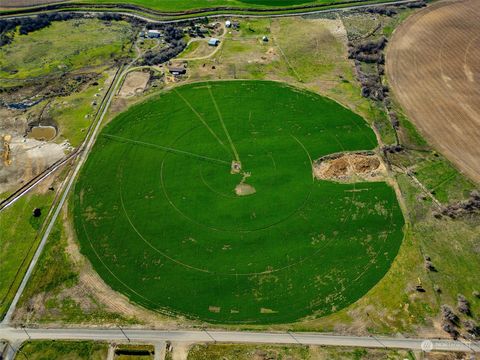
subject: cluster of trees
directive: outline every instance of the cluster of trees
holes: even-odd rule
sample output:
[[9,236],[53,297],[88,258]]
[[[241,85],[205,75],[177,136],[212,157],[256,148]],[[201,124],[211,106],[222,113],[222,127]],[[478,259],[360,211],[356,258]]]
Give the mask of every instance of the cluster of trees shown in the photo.
[[[183,32],[182,28],[177,27],[170,25],[168,25],[162,29],[164,34],[164,39],[168,44],[168,48],[163,48],[159,50],[150,50],[146,52],[143,58],[143,65],[154,65],[164,63],[175,57],[182,52],[186,48],[186,44],[183,38]],[[147,28],[149,27],[147,24]],[[156,28],[158,29],[158,25]]]
[[355,59],[355,66],[357,77],[361,84],[361,95],[366,98],[370,98],[374,100],[380,101],[384,100],[389,90],[387,86],[383,85],[381,77],[378,73],[376,74],[368,74],[362,71],[361,66],[361,62]]
[[[468,335],[469,336],[477,340],[480,336],[480,326],[477,325],[476,322],[471,319],[466,320],[461,323],[458,315],[447,305],[442,305],[441,308],[442,325],[442,329],[448,333],[454,338],[457,338],[460,334],[459,329],[462,324]],[[468,316],[472,315],[471,311],[470,304],[464,295],[458,293],[457,298],[457,310],[461,313]]]
[[471,311],[469,302],[468,301],[463,294],[458,294],[457,299],[457,307],[458,311],[462,313],[467,315],[471,315]]
[[0,20],[0,46],[8,44],[13,40],[13,33],[16,28],[19,27],[19,33],[25,35],[29,33],[46,27],[50,25],[52,21],[63,21],[71,19],[75,17],[75,15],[67,13],[54,13],[50,14],[43,14],[33,17],[29,17],[17,19],[4,20]]
[[[16,19],[0,20],[0,47],[10,43],[13,39],[15,29],[19,26],[19,33],[23,35],[48,27],[53,21],[65,21],[77,18],[81,18],[83,14],[57,12],[55,13],[50,13],[42,14],[32,17],[28,17]],[[135,18],[126,17],[122,15],[113,13],[99,13],[96,17],[103,21],[113,21],[128,20],[135,24],[143,24],[143,21]]]
[[[350,59],[354,59],[357,77],[362,85],[361,95],[364,97],[379,101],[383,101],[388,95],[389,90],[387,86],[383,85],[381,77],[384,72],[384,63],[385,61],[383,51],[388,41],[386,37],[383,36],[376,41],[369,41],[357,44],[350,42],[348,44],[348,55]],[[362,71],[361,66],[361,62],[377,64],[377,72],[374,74],[368,74]]]
[[0,47],[9,44],[13,39],[13,34],[12,30],[14,30],[15,29],[17,25],[12,21],[8,20],[0,20]]
[[388,153],[392,154],[402,152],[404,149],[402,145],[396,144],[398,145],[386,145],[382,147],[382,150],[385,155]]
[[188,33],[190,37],[196,37],[205,38],[205,29],[200,28],[202,27],[195,26],[191,26],[193,27],[188,28]]
[[54,13],[48,14],[42,14],[32,18],[24,18],[17,20],[21,23],[19,24],[20,28],[19,30],[20,34],[27,34],[43,28],[47,27],[54,21],[65,21],[80,17],[82,16],[78,14],[68,13]]
[[396,12],[393,8],[381,7],[371,7],[366,9],[366,12],[373,14],[376,14],[388,16],[392,16],[397,14],[397,10]]
[[386,37],[382,36],[379,40],[375,41],[369,41],[355,45],[349,41],[348,46],[348,54],[349,58],[368,63],[384,64],[385,60],[384,58],[383,51],[388,41]]
[[400,122],[398,118],[397,113],[394,111],[389,111],[388,113],[391,123],[392,126],[396,129],[398,129],[400,126]]
[[448,305],[442,305],[441,307],[442,323],[442,329],[456,339],[459,335],[457,328],[459,324],[459,318]]
[[409,3],[408,2],[405,6],[408,8],[419,8],[427,6],[426,1],[424,0],[420,0],[420,1]]
[[165,35],[165,41],[169,42],[170,43],[177,42],[183,39],[183,29],[181,28],[175,27],[171,25],[169,25],[164,29]]
[[437,271],[432,261],[431,260],[430,256],[426,256],[424,257],[425,263],[424,261],[425,268],[429,271],[435,272]]
[[35,16],[36,17],[28,17],[16,19],[0,20],[0,46],[8,44],[13,40],[14,30],[19,26],[19,33],[23,35],[39,30],[48,26],[54,21],[65,21],[82,16],[78,14],[68,13],[48,13]]
[[480,326],[475,323],[475,321],[469,319],[465,321],[464,324],[465,329],[469,335],[475,339],[476,339],[480,338]]
[[124,19],[123,15],[122,15],[115,13],[102,13],[97,16],[99,20],[106,21],[120,21]]
[[144,55],[143,62],[144,65],[155,65],[159,64],[164,63],[175,57],[183,51],[186,46],[185,41],[181,40],[174,45],[167,48],[162,49],[158,51],[149,51]]
[[470,193],[470,196],[467,200],[451,204],[443,208],[442,212],[435,215],[438,219],[442,215],[447,216],[451,218],[456,218],[463,215],[471,214],[476,213],[480,211],[480,191],[475,190]]

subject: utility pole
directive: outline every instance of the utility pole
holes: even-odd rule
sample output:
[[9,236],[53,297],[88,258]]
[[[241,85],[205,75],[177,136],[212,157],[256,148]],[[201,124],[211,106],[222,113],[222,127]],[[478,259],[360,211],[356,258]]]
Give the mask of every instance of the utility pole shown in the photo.
[[131,341],[129,337],[128,337],[124,331],[120,326],[121,325],[117,325],[120,330],[125,337],[127,339],[130,344]]
[[27,336],[30,341],[32,339],[29,333],[28,333],[24,324],[22,324],[21,327],[23,329]]

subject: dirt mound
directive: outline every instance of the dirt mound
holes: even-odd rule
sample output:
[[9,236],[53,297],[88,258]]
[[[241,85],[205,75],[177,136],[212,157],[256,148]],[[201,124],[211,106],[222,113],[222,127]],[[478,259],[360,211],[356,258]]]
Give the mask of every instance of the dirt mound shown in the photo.
[[331,180],[344,182],[361,181],[378,181],[384,179],[386,170],[385,167],[377,155],[370,153],[343,153],[341,154],[336,154],[323,157],[315,161],[313,165],[313,169],[315,178],[325,180]]
[[248,184],[242,183],[241,183],[236,186],[235,191],[236,195],[241,196],[245,196],[250,195],[255,193],[256,191],[254,187]]

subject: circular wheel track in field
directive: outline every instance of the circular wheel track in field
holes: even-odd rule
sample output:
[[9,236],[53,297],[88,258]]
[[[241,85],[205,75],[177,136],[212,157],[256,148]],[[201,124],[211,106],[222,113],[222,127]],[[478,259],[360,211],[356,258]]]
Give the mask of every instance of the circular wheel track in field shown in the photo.
[[389,44],[387,51],[386,71],[393,92],[406,114],[428,140],[450,160],[475,181],[480,182],[480,148],[478,144],[480,136],[480,2],[476,0],[461,0],[456,2],[448,1],[438,2],[419,12],[408,19],[396,30]]
[[[387,271],[401,243],[403,219],[393,190],[383,183],[341,184],[313,180],[311,159],[332,153],[374,148],[375,135],[362,119],[330,100],[272,82],[233,81],[185,85],[132,108],[114,120],[105,128],[80,177],[75,194],[75,225],[82,249],[102,278],[114,289],[150,309],[220,323],[271,323],[292,321],[315,313],[326,314],[350,304],[369,290]],[[246,181],[258,191],[246,196],[234,196],[233,188],[243,176],[231,172],[230,160],[241,159],[242,170],[252,174]]]

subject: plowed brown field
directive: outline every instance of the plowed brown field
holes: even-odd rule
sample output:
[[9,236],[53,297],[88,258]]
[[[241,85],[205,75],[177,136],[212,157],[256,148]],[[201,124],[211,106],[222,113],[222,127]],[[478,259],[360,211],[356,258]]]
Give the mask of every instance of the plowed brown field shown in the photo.
[[415,14],[396,30],[387,50],[387,73],[393,93],[409,117],[430,142],[468,176],[480,183],[480,0],[460,0],[458,1],[441,1]]

